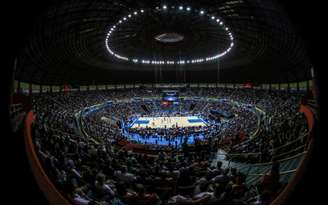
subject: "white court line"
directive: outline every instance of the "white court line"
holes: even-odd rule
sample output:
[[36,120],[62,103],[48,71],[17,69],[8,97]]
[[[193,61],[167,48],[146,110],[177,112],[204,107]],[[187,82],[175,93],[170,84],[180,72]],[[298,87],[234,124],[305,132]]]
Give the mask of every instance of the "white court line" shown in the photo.
[[[141,117],[136,121],[134,123],[131,128],[147,128],[145,127],[154,128],[171,128],[176,126],[177,124],[179,128],[180,127],[190,127],[207,126],[206,122],[202,119],[196,116],[186,116],[182,117]],[[146,120],[150,122],[146,124],[138,124],[137,122],[138,120],[143,121],[141,120]],[[191,123],[187,120],[197,120],[195,119],[200,119],[202,122]]]

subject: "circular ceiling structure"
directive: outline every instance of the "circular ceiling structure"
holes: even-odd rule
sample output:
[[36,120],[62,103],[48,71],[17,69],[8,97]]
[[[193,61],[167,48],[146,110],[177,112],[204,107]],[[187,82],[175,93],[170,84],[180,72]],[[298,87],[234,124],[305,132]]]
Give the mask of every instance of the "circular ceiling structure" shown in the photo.
[[24,82],[30,82],[44,84],[55,84],[72,83],[88,85],[97,82],[104,83],[156,82],[160,79],[166,82],[196,82],[293,82],[304,79],[308,79],[311,75],[309,70],[312,65],[305,48],[304,42],[293,26],[286,13],[276,1],[270,0],[265,1],[251,0],[222,0],[218,1],[208,0],[191,0],[187,2],[170,0],[166,1],[158,1],[140,0],[136,1],[128,0],[99,0],[95,1],[83,0],[69,0],[65,1],[55,0],[44,11],[34,12],[36,17],[25,30],[24,41],[17,58],[15,78]]
[[183,41],[184,37],[183,35],[176,33],[162,33],[164,34],[157,35],[153,38],[159,42],[164,43],[175,43]]
[[[145,10],[145,9],[136,10],[119,19],[114,25],[110,27],[105,39],[105,45],[108,52],[116,59],[129,62],[143,64],[164,64],[168,65],[181,64],[179,65],[202,63],[215,60],[221,58],[230,52],[234,45],[234,38],[229,28],[220,17],[209,13],[201,9],[193,9],[188,6],[171,6],[163,5],[163,6]],[[166,46],[157,44],[150,37],[159,32],[164,32],[163,34],[155,36],[154,40],[164,43],[176,43],[186,39],[185,43],[178,44],[174,45],[175,51]],[[133,48],[120,46],[122,41],[131,41],[138,42]],[[140,56],[140,50],[147,50],[151,51],[145,56]],[[167,19],[174,16],[175,20],[169,21]],[[202,44],[207,44],[206,49],[201,49],[205,46]],[[207,30],[203,30],[204,26],[206,26]],[[200,38],[207,40],[199,41]]]

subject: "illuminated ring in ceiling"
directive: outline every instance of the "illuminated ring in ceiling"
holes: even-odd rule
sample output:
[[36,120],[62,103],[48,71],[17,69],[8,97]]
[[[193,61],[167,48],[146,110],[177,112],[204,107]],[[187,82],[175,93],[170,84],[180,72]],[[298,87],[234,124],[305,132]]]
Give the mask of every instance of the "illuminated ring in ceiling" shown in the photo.
[[[221,58],[231,51],[231,50],[234,45],[234,41],[233,43],[234,38],[228,27],[224,23],[222,20],[214,15],[207,14],[205,10],[193,10],[189,7],[185,7],[181,6],[177,7],[172,6],[171,9],[177,9],[180,11],[186,10],[188,12],[195,12],[200,15],[204,15],[208,17],[212,21],[214,21],[221,27],[225,30],[230,39],[230,44],[228,48],[222,52],[212,56],[201,57],[196,59],[185,59],[177,61],[175,60],[161,59],[151,60],[146,58],[142,59],[137,58],[132,56],[125,56],[121,54],[116,53],[110,46],[110,39],[112,35],[115,31],[120,25],[137,16],[145,13],[144,9],[138,10],[140,11],[135,11],[122,18],[115,24],[110,28],[106,36],[105,45],[108,52],[117,59],[125,61],[134,63],[147,64],[163,64],[167,65],[182,64],[193,64],[206,62],[215,60]],[[158,10],[166,10],[170,7],[164,5]]]

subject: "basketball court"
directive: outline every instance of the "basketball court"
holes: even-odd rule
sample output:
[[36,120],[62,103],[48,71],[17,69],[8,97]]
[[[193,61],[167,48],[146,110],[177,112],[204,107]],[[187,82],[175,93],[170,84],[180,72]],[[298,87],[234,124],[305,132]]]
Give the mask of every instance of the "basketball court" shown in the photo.
[[166,128],[185,127],[197,127],[202,126],[200,127],[207,126],[207,125],[205,121],[197,116],[184,116],[180,117],[141,117],[134,121],[132,124],[131,128],[141,129],[146,128]]

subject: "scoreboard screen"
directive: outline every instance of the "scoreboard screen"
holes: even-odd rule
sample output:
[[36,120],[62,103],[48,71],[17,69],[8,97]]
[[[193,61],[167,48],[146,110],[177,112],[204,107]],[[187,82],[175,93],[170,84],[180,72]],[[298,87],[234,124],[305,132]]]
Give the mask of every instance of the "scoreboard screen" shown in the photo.
[[178,100],[179,102],[178,92],[176,91],[162,91],[162,98],[161,103],[162,107],[170,107],[171,105],[175,105],[179,103]]
[[163,91],[162,100],[165,101],[173,102],[178,101],[178,92],[176,91]]
[[170,101],[171,102],[178,101],[178,98],[176,97],[169,96],[165,96],[165,98],[164,96],[162,100],[165,101]]

